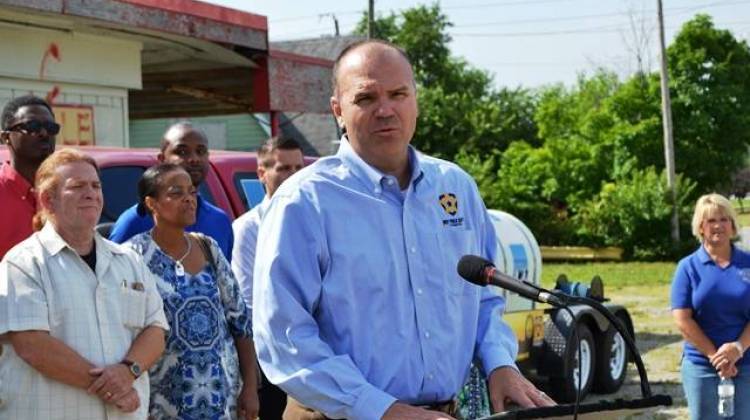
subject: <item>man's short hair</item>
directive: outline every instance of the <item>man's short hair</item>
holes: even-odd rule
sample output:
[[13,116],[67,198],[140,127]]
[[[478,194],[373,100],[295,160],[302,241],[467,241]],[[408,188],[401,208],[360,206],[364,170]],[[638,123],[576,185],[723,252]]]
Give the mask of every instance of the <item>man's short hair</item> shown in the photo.
[[364,46],[373,44],[380,45],[391,48],[396,51],[406,60],[409,65],[413,69],[412,63],[404,49],[397,45],[384,40],[374,39],[367,40],[361,40],[351,43],[342,50],[334,62],[332,73],[332,90],[335,96],[337,92],[338,75],[340,64],[348,54],[357,49]]
[[258,163],[264,167],[270,167],[273,163],[273,157],[272,155],[275,150],[302,150],[301,145],[295,140],[293,138],[280,136],[275,136],[266,140],[257,151]]
[[171,141],[167,139],[167,134],[171,131],[179,129],[188,132],[192,131],[197,133],[201,135],[207,142],[208,140],[206,134],[199,128],[195,126],[192,122],[188,121],[179,121],[172,124],[165,130],[160,143],[160,151],[164,152],[169,145]]
[[45,100],[39,97],[30,94],[17,97],[8,102],[3,109],[0,119],[2,128],[2,130],[8,130],[10,123],[19,109],[26,106],[42,106],[48,109],[51,114],[54,115],[52,108]]

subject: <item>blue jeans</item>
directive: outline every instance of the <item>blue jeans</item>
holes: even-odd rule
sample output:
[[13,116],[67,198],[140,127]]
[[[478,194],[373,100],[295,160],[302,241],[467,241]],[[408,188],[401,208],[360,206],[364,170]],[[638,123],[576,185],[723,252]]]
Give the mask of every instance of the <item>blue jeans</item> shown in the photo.
[[[716,371],[713,367],[700,365],[683,358],[681,370],[684,391],[687,399],[691,420],[706,420],[721,419],[718,414],[718,385],[720,380]],[[750,399],[747,394],[750,390],[750,366],[738,366],[738,375],[733,378],[735,387],[734,408],[734,419],[742,420],[750,419]]]

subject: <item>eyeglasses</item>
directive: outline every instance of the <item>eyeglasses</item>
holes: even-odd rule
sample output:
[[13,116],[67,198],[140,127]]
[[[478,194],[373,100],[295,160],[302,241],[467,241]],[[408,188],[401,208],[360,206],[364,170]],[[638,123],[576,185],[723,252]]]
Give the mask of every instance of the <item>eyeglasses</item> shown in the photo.
[[61,126],[55,122],[34,120],[28,120],[30,121],[22,122],[10,127],[7,131],[21,131],[33,135],[38,135],[44,129],[48,135],[54,136],[58,134],[60,130]]

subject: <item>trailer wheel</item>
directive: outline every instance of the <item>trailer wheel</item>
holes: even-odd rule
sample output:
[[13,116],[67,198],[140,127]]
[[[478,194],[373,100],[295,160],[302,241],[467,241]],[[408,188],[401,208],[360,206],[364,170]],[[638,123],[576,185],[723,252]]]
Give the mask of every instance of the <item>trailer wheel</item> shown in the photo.
[[[576,393],[580,390],[582,400],[589,392],[593,384],[595,371],[596,353],[594,338],[589,328],[584,323],[580,323],[576,326],[577,330],[578,343],[575,343],[575,334],[571,333],[567,340],[566,344],[563,374],[562,377],[554,377],[550,378],[551,389],[553,390],[553,395],[558,402],[573,402],[576,398]],[[579,381],[578,346],[580,346],[581,352],[581,380],[582,386],[579,386]]]
[[617,391],[622,385],[626,377],[627,371],[627,365],[629,353],[625,342],[621,334],[615,330],[614,326],[610,326],[604,334],[597,344],[596,374],[595,377],[594,389],[600,393],[612,393]]

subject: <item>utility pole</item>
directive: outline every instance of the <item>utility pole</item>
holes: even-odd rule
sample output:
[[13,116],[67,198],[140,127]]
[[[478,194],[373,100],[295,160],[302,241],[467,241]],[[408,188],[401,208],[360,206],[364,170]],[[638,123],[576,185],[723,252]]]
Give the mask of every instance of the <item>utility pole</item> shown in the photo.
[[368,40],[373,38],[374,26],[374,0],[368,0],[368,17],[367,36]]
[[664,135],[664,147],[667,176],[667,184],[672,197],[673,209],[671,228],[671,236],[675,246],[680,240],[676,186],[675,163],[673,141],[673,134],[671,104],[668,82],[667,59],[666,54],[662,0],[657,0],[658,21],[660,42],[660,69],[663,129]]

